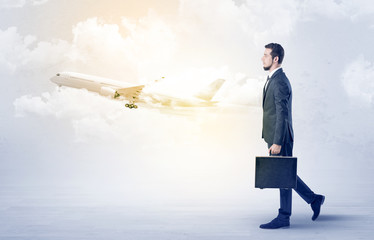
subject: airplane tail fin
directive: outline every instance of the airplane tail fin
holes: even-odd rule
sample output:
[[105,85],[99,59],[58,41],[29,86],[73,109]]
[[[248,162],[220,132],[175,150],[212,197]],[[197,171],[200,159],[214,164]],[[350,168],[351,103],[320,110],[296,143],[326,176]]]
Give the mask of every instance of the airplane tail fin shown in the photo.
[[195,97],[196,97],[203,100],[207,101],[211,101],[211,100],[215,95],[217,92],[221,87],[225,81],[224,79],[217,79],[209,85],[204,89],[196,94]]

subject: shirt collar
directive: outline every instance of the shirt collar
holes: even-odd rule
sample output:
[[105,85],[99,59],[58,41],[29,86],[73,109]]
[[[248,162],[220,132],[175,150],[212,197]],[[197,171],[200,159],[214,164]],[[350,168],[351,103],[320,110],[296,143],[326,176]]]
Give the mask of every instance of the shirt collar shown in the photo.
[[269,76],[269,80],[274,74],[274,73],[280,69],[282,68],[280,67],[277,68],[270,72],[268,76]]

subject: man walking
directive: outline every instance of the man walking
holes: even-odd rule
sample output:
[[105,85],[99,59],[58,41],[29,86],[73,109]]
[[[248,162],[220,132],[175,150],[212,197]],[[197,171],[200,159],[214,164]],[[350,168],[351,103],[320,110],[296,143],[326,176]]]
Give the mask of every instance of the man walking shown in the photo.
[[[265,51],[262,59],[264,71],[270,71],[263,90],[263,122],[262,137],[268,145],[269,155],[284,156],[292,156],[294,137],[292,123],[292,91],[290,83],[281,66],[284,56],[284,49],[280,44],[274,43],[270,43],[265,46]],[[260,225],[260,228],[267,229],[275,229],[285,227],[289,227],[292,205],[292,189],[280,189],[280,206],[278,216],[268,223]],[[316,194],[297,176],[297,186],[295,190],[311,207],[313,212],[312,220],[314,221],[319,215],[321,206],[326,198],[322,195]]]

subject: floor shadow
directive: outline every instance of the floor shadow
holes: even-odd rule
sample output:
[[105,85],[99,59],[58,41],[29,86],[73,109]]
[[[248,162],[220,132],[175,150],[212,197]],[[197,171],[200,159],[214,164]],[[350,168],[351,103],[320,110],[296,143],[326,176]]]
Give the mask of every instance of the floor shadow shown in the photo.
[[325,215],[320,215],[316,221],[350,221],[360,219],[363,217],[359,215],[354,215],[330,214],[323,214]]
[[[293,218],[291,221],[291,228],[294,229],[314,229],[322,227],[331,226],[339,226],[343,227],[346,226],[346,221],[349,225],[352,222],[360,221],[363,217],[359,215],[336,214],[335,214],[323,214],[325,215],[321,215],[314,221],[316,222],[312,222],[311,219],[299,218]],[[312,224],[315,223],[319,223],[317,222],[322,222],[325,224]]]

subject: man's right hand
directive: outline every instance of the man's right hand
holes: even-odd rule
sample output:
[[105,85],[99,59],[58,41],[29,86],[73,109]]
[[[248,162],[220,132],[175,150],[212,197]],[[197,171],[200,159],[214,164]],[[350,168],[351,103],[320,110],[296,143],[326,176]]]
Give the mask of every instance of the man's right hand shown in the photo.
[[281,147],[281,145],[273,144],[269,149],[270,156],[271,155],[276,155],[280,153],[282,145]]

